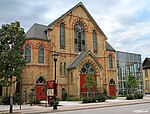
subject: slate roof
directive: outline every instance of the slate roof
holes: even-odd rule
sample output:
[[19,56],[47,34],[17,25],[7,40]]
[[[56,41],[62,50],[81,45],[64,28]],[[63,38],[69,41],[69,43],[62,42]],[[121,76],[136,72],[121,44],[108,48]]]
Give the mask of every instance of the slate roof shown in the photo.
[[75,9],[80,6],[83,8],[83,9],[87,14],[90,18],[97,28],[105,37],[105,39],[107,39],[106,35],[104,33],[98,25],[94,19],[90,14],[86,8],[83,4],[84,3],[80,2],[68,11],[62,15],[58,18],[48,25],[49,29],[53,29],[53,26],[67,15],[73,11]]
[[47,26],[35,23],[34,23],[32,27],[27,31],[25,39],[37,39],[44,40],[48,40],[47,36],[47,32],[46,34],[48,27]]
[[145,69],[150,68],[150,58],[147,57],[147,59],[146,57],[142,64],[144,70]]
[[115,50],[106,40],[106,50],[109,51],[115,51]]
[[90,50],[88,51],[79,53],[76,57],[68,67],[67,69],[73,69],[77,68],[77,67],[83,59],[84,58],[88,55],[92,55],[91,56],[97,64],[101,69],[103,68],[96,58],[94,56]]

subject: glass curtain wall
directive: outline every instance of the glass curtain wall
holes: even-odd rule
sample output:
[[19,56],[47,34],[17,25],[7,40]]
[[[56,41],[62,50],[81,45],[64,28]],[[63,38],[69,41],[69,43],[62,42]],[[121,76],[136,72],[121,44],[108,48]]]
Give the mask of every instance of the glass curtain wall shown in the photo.
[[143,87],[142,89],[143,85],[142,71],[141,64],[141,55],[139,54],[129,53],[117,51],[116,53],[117,67],[117,71],[118,87],[118,94],[121,95],[126,95],[127,93],[127,82],[129,74],[133,75],[133,76],[137,77],[137,78],[139,82],[138,89],[137,87],[138,92],[142,93],[143,91]]

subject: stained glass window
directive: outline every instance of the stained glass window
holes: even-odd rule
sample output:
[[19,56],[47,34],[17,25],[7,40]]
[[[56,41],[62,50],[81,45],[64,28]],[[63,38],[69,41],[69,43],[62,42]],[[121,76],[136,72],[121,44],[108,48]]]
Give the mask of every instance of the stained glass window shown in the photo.
[[96,72],[92,65],[90,63],[86,63],[86,65],[85,63],[81,69],[80,73],[83,74],[95,74]]
[[93,41],[94,53],[97,53],[98,52],[97,45],[97,35],[96,30],[93,30]]
[[109,68],[112,69],[113,67],[113,61],[111,53],[109,56]]
[[74,33],[74,38],[75,52],[81,52],[85,51],[85,32],[83,24],[79,21],[79,22],[76,23],[74,29],[75,35]]
[[60,25],[60,47],[61,49],[65,49],[65,24],[62,22]]
[[62,62],[60,62],[60,75],[62,75]]
[[31,48],[29,44],[26,44],[25,49],[25,61],[26,63],[30,63],[31,61],[31,49],[29,48]]
[[38,51],[38,63],[44,63],[44,46],[42,45],[40,45]]

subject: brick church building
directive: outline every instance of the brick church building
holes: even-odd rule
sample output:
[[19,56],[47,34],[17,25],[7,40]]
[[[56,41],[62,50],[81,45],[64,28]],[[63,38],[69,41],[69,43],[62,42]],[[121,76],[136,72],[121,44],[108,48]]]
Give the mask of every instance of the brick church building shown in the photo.
[[68,11],[47,26],[35,23],[26,33],[26,41],[23,47],[24,49],[24,54],[26,65],[23,72],[22,89],[26,94],[30,93],[32,88],[35,88],[36,97],[40,99],[45,99],[45,92],[43,92],[42,88],[45,87],[47,81],[54,80],[55,70],[54,72],[55,67],[53,58],[52,57],[53,52],[55,51],[59,54],[56,66],[57,75],[56,76],[57,82],[57,86],[58,98],[62,98],[62,94],[67,91],[68,96],[73,97],[79,97],[86,92],[86,89],[82,87],[85,83],[85,78],[86,74],[93,74],[98,85],[98,91],[103,93],[106,89],[108,96],[116,96],[117,94],[116,66],[115,50],[107,41],[107,37],[93,18],[84,5],[80,2]]

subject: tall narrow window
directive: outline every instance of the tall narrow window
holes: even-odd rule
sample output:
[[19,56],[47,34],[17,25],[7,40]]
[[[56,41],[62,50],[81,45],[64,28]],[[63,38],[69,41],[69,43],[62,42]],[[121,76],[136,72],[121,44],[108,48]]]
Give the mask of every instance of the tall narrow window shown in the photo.
[[44,46],[42,45],[40,45],[38,51],[38,63],[44,63]]
[[64,75],[66,75],[66,63],[64,63]]
[[113,67],[113,61],[111,53],[109,56],[109,68],[112,69]]
[[62,75],[62,62],[60,62],[60,75]]
[[74,27],[74,33],[75,31],[74,38],[74,46],[75,52],[84,52],[85,50],[85,32],[83,24],[79,21],[79,22],[76,23]]
[[98,52],[97,45],[97,35],[96,30],[93,30],[93,43],[94,53],[97,53]]
[[60,47],[61,49],[65,49],[65,24],[62,22],[60,25]]
[[149,89],[149,80],[146,80],[146,89]]
[[145,77],[148,77],[148,69],[145,69]]
[[29,48],[31,48],[29,44],[26,44],[25,49],[25,61],[26,63],[30,63],[31,61],[31,49]]

